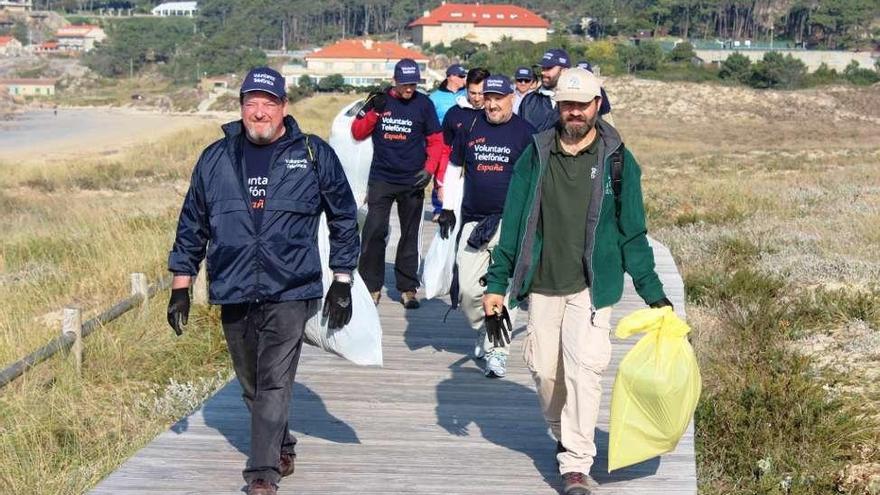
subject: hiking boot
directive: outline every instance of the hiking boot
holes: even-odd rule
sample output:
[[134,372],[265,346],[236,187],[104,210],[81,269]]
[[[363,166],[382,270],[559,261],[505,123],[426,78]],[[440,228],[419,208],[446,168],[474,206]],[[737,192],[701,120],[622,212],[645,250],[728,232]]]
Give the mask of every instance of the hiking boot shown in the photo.
[[279,470],[282,477],[286,477],[294,474],[295,467],[295,463],[296,453],[282,453],[280,457],[279,466]]
[[401,302],[406,309],[416,309],[420,307],[420,304],[416,297],[416,291],[412,290],[403,292],[401,296]]
[[577,472],[571,472],[562,474],[563,482],[563,495],[591,495],[590,487],[588,484],[589,477],[583,473]]
[[374,305],[378,305],[381,297],[381,291],[377,291],[373,292],[370,292],[370,295],[374,304]]
[[277,489],[276,485],[268,481],[261,479],[252,480],[248,485],[247,495],[277,495]]
[[501,378],[505,376],[506,372],[506,367],[507,355],[493,349],[486,354],[486,364],[484,373],[487,378]]
[[486,331],[480,331],[475,342],[473,353],[474,359],[482,359],[486,354],[484,346],[486,335]]

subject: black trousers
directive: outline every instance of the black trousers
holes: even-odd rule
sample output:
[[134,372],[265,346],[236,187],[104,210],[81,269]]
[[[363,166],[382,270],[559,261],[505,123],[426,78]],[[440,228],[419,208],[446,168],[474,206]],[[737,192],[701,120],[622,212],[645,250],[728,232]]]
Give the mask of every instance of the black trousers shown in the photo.
[[361,251],[358,270],[369,291],[375,292],[380,290],[384,282],[385,267],[384,267],[391,208],[396,201],[400,225],[401,235],[396,253],[395,264],[396,288],[401,292],[416,290],[419,286],[418,270],[419,262],[419,229],[424,207],[424,189],[406,185],[399,185],[376,181],[369,183],[367,195],[368,211],[362,234]]
[[288,416],[293,384],[302,346],[305,323],[318,309],[318,300],[273,302],[223,305],[221,309],[222,324],[235,372],[243,390],[243,397],[251,416],[251,451],[243,475],[246,482],[261,478],[276,484],[280,479],[279,461],[281,453],[294,453],[296,440],[288,428]]

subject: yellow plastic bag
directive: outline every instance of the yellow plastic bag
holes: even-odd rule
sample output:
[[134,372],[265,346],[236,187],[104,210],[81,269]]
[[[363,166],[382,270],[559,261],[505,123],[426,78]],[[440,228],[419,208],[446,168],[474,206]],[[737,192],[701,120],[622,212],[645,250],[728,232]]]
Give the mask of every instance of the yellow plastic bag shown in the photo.
[[610,471],[635,464],[673,450],[690,423],[701,391],[701,380],[697,362],[692,347],[685,337],[691,329],[668,307],[638,310],[620,320],[616,330],[617,337],[624,339],[636,333],[646,333],[621,361],[616,377],[612,393],[608,467]]

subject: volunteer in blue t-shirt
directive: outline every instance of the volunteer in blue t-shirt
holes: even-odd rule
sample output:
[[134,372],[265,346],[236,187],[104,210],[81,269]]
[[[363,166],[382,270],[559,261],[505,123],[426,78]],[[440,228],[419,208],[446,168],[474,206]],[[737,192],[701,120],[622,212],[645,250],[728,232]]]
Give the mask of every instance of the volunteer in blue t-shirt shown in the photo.
[[[462,308],[473,329],[480,333],[475,350],[475,357],[485,357],[485,376],[493,378],[505,376],[508,347],[493,345],[486,336],[482,303],[483,289],[480,280],[485,274],[490,262],[491,252],[499,241],[500,223],[508,187],[515,164],[520,155],[531,143],[534,128],[524,120],[513,113],[514,96],[512,83],[506,76],[492,75],[483,82],[484,112],[477,118],[472,127],[457,133],[451,163],[462,164],[464,175],[464,188],[461,210],[462,227],[457,250],[457,260]],[[448,234],[457,222],[451,205],[440,214],[441,237]]]
[[418,267],[420,262],[418,248],[420,223],[422,218],[425,188],[437,172],[443,147],[442,134],[434,105],[428,97],[415,91],[421,77],[418,65],[412,59],[402,59],[394,67],[394,86],[385,92],[371,94],[352,124],[352,135],[357,140],[372,139],[373,151],[367,194],[368,214],[363,228],[359,271],[374,300],[378,305],[385,272],[385,254],[390,212],[393,203],[397,203],[401,232],[395,262],[396,288],[401,292],[401,302],[408,310],[420,307],[415,295],[419,286]]
[[[477,67],[469,70],[466,80],[466,95],[458,98],[455,106],[448,111],[442,122],[442,127],[444,146],[439,169],[436,178],[436,182],[441,190],[442,199],[442,188],[446,170],[455,140],[455,136],[462,128],[470,129],[475,122],[477,117],[483,114],[483,82],[490,74],[488,70]],[[435,209],[435,214],[439,215],[442,205],[442,200],[439,208]]]
[[[459,99],[465,96],[465,91],[463,90],[468,72],[461,64],[452,64],[446,70],[446,78],[438,87],[438,88],[430,93],[429,97],[434,104],[436,112],[438,117],[438,121],[442,123],[448,111],[456,106]],[[433,216],[432,221],[436,221],[437,216],[442,208],[442,200],[440,199],[438,191],[442,184],[436,182],[437,177],[435,174],[435,186],[432,190],[431,199],[433,210]]]

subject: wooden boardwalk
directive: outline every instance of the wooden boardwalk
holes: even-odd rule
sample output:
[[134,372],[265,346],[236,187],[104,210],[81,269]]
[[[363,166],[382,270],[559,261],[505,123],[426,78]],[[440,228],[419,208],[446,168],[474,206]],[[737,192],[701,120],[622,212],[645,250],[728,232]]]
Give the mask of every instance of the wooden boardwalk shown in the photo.
[[[520,311],[506,379],[488,380],[470,356],[475,336],[460,312],[453,312],[443,321],[449,305],[440,300],[426,301],[419,310],[404,311],[398,302],[390,264],[386,264],[386,284],[392,287],[379,306],[384,333],[384,368],[364,368],[306,346],[299,367],[292,404],[291,425],[299,440],[295,475],[282,481],[279,494],[474,494],[558,494],[559,482],[554,453],[555,443],[547,434],[530,375],[521,358],[522,332],[528,316]],[[104,480],[90,493],[99,494],[240,494],[245,487],[241,475],[249,445],[249,416],[240,396],[240,386],[234,380],[206,402],[203,407],[162,434]],[[637,338],[625,341],[614,340],[613,360],[604,380],[605,394],[596,435],[600,451],[591,474],[599,482],[594,494],[697,494],[692,427],[674,452],[609,475],[606,468],[610,393],[618,362]],[[658,269],[669,296],[680,313],[684,310],[683,285],[668,249],[654,242]],[[613,321],[644,305],[628,282],[624,298],[615,308]],[[423,235],[425,251],[435,228],[426,222]],[[388,260],[392,259],[395,246],[388,246]]]

